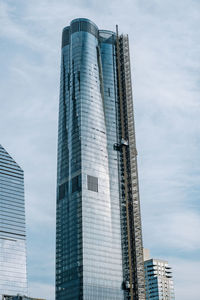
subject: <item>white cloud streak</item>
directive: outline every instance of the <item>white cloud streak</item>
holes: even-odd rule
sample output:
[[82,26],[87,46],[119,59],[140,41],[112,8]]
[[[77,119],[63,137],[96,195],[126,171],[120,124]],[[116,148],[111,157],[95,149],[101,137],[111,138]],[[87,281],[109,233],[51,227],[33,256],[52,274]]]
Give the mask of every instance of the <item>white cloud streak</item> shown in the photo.
[[172,257],[171,256],[170,261],[173,266],[174,281],[175,285],[176,292],[175,297],[176,295],[176,299],[187,299],[198,300],[199,298],[199,288],[200,268],[200,264],[199,260],[196,260],[191,257],[187,260],[183,259],[179,259],[176,257]]
[[[176,275],[175,286],[176,300],[198,299],[185,283],[186,277],[182,277],[181,272],[185,268],[190,270],[190,287],[196,286],[196,270],[195,263],[189,261],[187,256],[198,255],[200,245],[199,236],[200,215],[199,202],[200,161],[199,157],[200,139],[200,127],[199,123],[200,105],[199,99],[200,91],[199,85],[200,47],[198,43],[200,32],[200,1],[188,0],[168,1],[148,0],[123,1],[113,0],[108,2],[76,0],[72,2],[61,0],[10,1],[0,0],[0,40],[2,48],[0,55],[1,67],[0,73],[1,77],[0,86],[1,91],[0,128],[1,143],[23,168],[25,172],[29,262],[30,294],[49,299],[54,299],[53,288],[54,258],[56,166],[57,123],[61,30],[75,17],[87,17],[94,21],[100,28],[114,30],[117,23],[121,32],[129,34],[130,41],[137,142],[139,157],[139,170],[144,242],[145,246],[150,248],[153,256],[173,256],[172,261]],[[193,297],[189,297],[188,289],[192,293]]]

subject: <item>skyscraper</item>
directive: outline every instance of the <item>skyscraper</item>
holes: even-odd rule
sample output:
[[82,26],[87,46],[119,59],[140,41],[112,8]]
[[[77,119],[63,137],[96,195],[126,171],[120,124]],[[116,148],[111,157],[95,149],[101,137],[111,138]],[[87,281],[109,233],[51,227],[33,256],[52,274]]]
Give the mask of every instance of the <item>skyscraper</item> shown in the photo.
[[23,171],[19,166],[0,144],[0,296],[7,294],[13,295],[20,294],[24,295],[27,294],[26,257],[26,243],[25,220],[24,193],[24,178]]
[[145,268],[145,272],[146,294],[146,300],[173,300],[175,299],[173,282],[172,275],[172,271],[167,261],[159,259],[147,259],[144,263]]
[[138,183],[137,166],[137,153],[136,149],[133,108],[128,36],[105,30],[99,30],[95,24],[87,19],[76,19],[63,29],[60,92],[59,117],[57,181],[57,221],[56,244],[56,300],[63,300],[145,300],[144,268]]

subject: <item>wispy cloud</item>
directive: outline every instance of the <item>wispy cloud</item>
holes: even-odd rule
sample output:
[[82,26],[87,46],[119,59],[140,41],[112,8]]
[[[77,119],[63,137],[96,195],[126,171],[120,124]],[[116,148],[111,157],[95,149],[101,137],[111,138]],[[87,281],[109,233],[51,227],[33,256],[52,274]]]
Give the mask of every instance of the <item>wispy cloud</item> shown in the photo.
[[37,282],[32,282],[32,283],[29,289],[29,296],[37,298],[48,299],[52,299],[54,298],[55,290],[53,285]]
[[191,257],[187,261],[183,259],[180,259],[176,257],[170,257],[170,261],[173,266],[174,279],[176,295],[176,299],[188,299],[197,300],[199,299],[199,295],[198,291],[200,274],[200,264],[199,260],[196,260]]
[[199,83],[200,47],[198,42],[200,33],[200,1],[189,0],[167,1],[132,0],[103,2],[84,0],[67,1],[61,0],[10,1],[0,0],[0,38],[2,50],[0,54],[1,65],[0,76],[1,99],[0,120],[0,129],[1,143],[25,170],[29,265],[30,294],[54,300],[53,284],[54,260],[56,165],[58,98],[61,30],[75,17],[89,17],[101,28],[115,30],[115,24],[119,25],[120,31],[129,34],[131,55],[135,113],[136,117],[137,143],[139,163],[140,189],[143,223],[144,247],[150,247],[153,256],[169,257],[174,265],[176,300],[199,300],[193,291],[193,297],[188,296],[188,287],[180,272],[190,267],[190,286],[196,286],[196,265],[187,258],[191,255],[198,256],[199,242],[198,231],[200,220],[199,198],[200,162],[199,156],[200,142],[200,127],[199,123],[200,105],[199,99],[200,91]]
[[178,251],[191,253],[193,251],[199,252],[200,246],[199,234],[200,222],[200,215],[192,211],[185,211],[180,208],[180,212],[176,211],[170,214],[166,206],[166,212],[160,212],[160,214],[155,215],[152,209],[152,216],[148,219],[150,220],[149,225],[152,230],[151,235],[146,237],[146,242],[154,249],[156,240],[156,246],[162,249],[171,249],[174,251],[178,250]]

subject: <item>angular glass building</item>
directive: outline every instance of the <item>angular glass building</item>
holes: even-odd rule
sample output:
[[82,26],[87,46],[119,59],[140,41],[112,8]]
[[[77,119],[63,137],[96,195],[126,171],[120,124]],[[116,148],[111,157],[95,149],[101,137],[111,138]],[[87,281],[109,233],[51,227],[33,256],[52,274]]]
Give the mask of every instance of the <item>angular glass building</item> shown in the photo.
[[27,292],[26,258],[26,243],[25,220],[24,195],[24,178],[23,171],[0,144],[0,296],[7,294],[14,295],[21,294],[26,296]]
[[57,189],[57,220],[56,243],[56,300],[145,300],[144,268],[138,182],[133,108],[128,36],[105,30],[99,30],[95,24],[87,19],[75,19],[63,30],[59,114]]

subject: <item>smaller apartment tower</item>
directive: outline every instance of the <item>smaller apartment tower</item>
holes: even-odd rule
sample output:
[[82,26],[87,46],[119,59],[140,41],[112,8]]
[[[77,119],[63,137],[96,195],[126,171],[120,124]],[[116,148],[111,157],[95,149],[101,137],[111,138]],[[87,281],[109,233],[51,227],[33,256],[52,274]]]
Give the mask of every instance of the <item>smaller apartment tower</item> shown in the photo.
[[23,171],[20,167],[0,144],[0,297],[6,294],[13,295],[19,294],[23,295],[27,295],[27,286],[26,263],[26,243],[25,220],[24,185],[24,176]]
[[167,261],[158,259],[149,259],[144,262],[145,270],[146,293],[146,300],[173,300],[175,299],[172,275],[172,270]]

